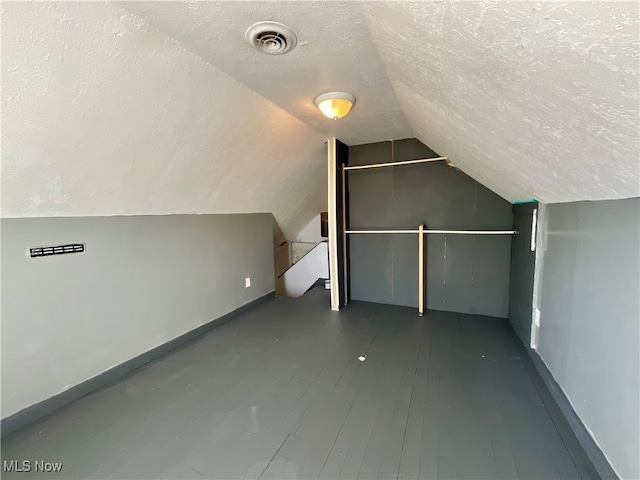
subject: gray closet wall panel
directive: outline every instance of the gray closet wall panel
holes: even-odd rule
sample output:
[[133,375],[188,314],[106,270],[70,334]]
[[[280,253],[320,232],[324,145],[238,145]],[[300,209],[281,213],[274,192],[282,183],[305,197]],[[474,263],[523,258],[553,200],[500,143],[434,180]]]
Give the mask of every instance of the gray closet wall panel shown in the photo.
[[452,229],[471,229],[477,226],[477,216],[475,206],[477,194],[476,189],[478,184],[469,177],[443,163],[442,167],[447,169],[443,174],[442,182],[446,184],[446,202],[444,223],[441,228]]
[[[431,163],[350,171],[349,201],[350,229],[416,229],[421,222],[429,229],[511,229],[513,221],[511,204],[457,169],[450,167],[444,161]],[[506,317],[508,309],[509,271],[511,236],[493,236],[447,235],[445,256],[445,235],[427,235],[425,239],[426,307],[432,309]],[[352,299],[417,307],[418,298],[417,235],[352,235],[350,252]],[[415,139],[350,146],[350,166],[437,157],[436,153]]]
[[480,184],[476,182],[476,198],[475,202],[476,206],[475,210],[476,214],[476,218],[474,224],[474,228],[482,229],[509,230],[513,228],[513,205]]
[[383,163],[391,161],[392,147],[391,142],[381,142],[377,143],[360,145],[355,148],[350,147],[349,152],[349,165],[354,166],[368,164]]
[[[426,235],[425,239],[426,255],[425,253],[426,289],[426,296],[425,300],[427,309],[440,310],[446,310],[445,305],[445,295],[446,285],[443,281],[445,268],[444,247],[444,235]],[[415,254],[414,254],[413,262],[415,266]],[[414,305],[417,301],[414,296]]]
[[391,142],[383,142],[392,145],[393,157],[393,161],[401,161],[418,159],[438,157],[439,155],[428,147],[416,139],[410,138],[412,139],[404,139]]
[[393,304],[392,289],[392,237],[388,235],[352,235],[350,239],[350,285],[351,299],[380,303]]
[[418,250],[418,240],[417,235],[385,235],[392,239],[392,251],[393,269],[392,282],[393,304],[412,307],[416,305],[416,300],[418,292],[417,288],[418,270],[416,260],[416,253]]
[[511,236],[474,236],[475,243],[474,248],[473,288],[470,313],[499,317],[508,317],[510,265]]
[[446,235],[444,251],[445,249],[445,272],[443,282],[445,286],[445,291],[444,300],[445,310],[466,313],[471,313],[471,302],[473,283],[473,266],[474,261],[473,250],[473,237],[470,235]]
[[392,208],[393,204],[393,178],[385,169],[381,168],[373,170],[355,170],[349,172],[349,201],[350,229],[388,229],[393,218]]
[[448,168],[444,162],[430,163],[393,167],[393,173],[389,169],[384,173],[393,179],[392,187],[393,191],[392,199],[393,205],[392,210],[393,218],[390,225],[394,228],[416,228],[420,223],[424,223],[431,228],[439,228],[445,225],[447,214],[447,182],[442,181]]

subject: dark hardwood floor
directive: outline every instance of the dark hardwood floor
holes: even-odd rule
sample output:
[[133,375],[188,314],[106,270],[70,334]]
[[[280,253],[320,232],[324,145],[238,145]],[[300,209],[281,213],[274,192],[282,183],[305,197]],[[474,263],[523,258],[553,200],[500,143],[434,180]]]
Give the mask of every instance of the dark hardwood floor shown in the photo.
[[596,474],[533,369],[526,352],[505,319],[432,311],[420,318],[414,309],[354,302],[338,313],[330,311],[327,292],[317,287],[298,299],[275,299],[219,327],[203,337],[143,367],[119,380],[2,439],[2,460],[63,462],[61,473],[4,473],[3,478],[346,478],[464,478],[470,479],[595,478]]

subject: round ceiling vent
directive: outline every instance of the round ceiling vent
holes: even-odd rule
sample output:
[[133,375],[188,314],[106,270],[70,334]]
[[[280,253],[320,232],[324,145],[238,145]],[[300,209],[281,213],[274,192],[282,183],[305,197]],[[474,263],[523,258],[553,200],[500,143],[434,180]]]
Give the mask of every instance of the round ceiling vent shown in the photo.
[[263,53],[271,55],[278,55],[283,54],[291,50],[296,46],[297,40],[295,33],[289,28],[277,22],[260,22],[250,26],[246,33],[246,39],[255,49]]

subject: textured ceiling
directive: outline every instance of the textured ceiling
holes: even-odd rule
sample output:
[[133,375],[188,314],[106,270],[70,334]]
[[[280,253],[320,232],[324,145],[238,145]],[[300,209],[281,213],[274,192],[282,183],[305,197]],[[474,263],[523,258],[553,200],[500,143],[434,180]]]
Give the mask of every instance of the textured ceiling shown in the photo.
[[[398,102],[384,66],[372,41],[368,25],[359,3],[326,1],[316,2],[299,1],[285,2],[173,2],[161,3],[144,1],[140,2],[123,2],[124,6],[182,43],[210,63],[314,128],[330,136],[336,136],[348,144],[365,143],[412,136],[412,132]],[[275,20],[293,29],[298,38],[298,46],[289,53],[279,56],[269,56],[256,52],[245,40],[245,32],[250,25],[266,19]],[[320,94],[335,90],[349,92],[357,98],[356,106],[348,116],[336,122],[322,116],[313,101]]]
[[364,7],[373,36],[399,100],[418,138],[439,153],[450,157],[456,166],[510,201],[534,198],[549,203],[580,200],[640,196],[639,134],[638,3],[594,2],[518,2],[388,3],[367,2]]
[[291,238],[318,212],[326,209],[326,137],[206,62],[175,41],[115,4],[70,2],[53,4],[18,3],[2,4],[2,217],[261,212],[272,212],[284,234]]
[[[415,136],[440,154],[451,157],[455,165],[510,201],[534,198],[548,202],[640,196],[638,130],[638,3],[605,2],[192,2],[186,2],[2,4],[2,216],[35,216],[245,212],[272,211],[285,235],[291,237],[327,204],[323,140],[333,134],[350,145]],[[257,53],[243,40],[247,26],[266,19],[282,22],[297,31],[299,46],[280,58]],[[333,89],[350,91],[358,98],[352,114],[336,122],[323,118],[312,102],[315,95]]]

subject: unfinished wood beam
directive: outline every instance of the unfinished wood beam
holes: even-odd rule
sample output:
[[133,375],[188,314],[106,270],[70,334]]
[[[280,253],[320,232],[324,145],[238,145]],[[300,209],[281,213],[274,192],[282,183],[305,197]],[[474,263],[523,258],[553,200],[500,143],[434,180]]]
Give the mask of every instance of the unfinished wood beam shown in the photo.
[[418,257],[419,271],[419,296],[418,300],[419,312],[419,316],[423,316],[424,312],[424,224],[419,225],[418,234],[419,235],[418,242],[419,253]]

